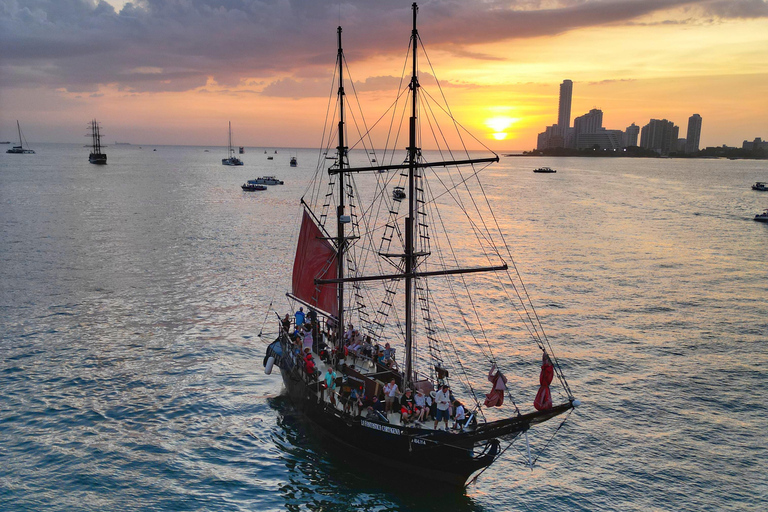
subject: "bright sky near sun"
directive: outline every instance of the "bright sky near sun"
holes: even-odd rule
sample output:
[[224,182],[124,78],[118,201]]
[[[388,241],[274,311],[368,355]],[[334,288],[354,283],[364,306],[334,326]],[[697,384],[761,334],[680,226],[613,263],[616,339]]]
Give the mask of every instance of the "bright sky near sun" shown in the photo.
[[[346,57],[363,109],[369,119],[376,119],[393,100],[401,75],[410,34],[411,0],[366,0],[344,3],[319,0],[136,0],[0,0],[0,139],[13,140],[16,119],[20,120],[29,141],[81,142],[87,120],[98,118],[110,140],[158,144],[225,145],[227,121],[231,121],[238,145],[312,147],[319,145],[336,55],[336,26],[342,24]],[[420,3],[419,30],[431,63],[421,62],[422,73],[436,73],[455,116],[482,142],[495,150],[532,149],[538,132],[557,121],[559,84],[565,79],[574,80],[572,118],[595,108],[601,108],[606,129],[624,129],[633,122],[642,127],[652,118],[667,118],[679,126],[683,138],[690,114],[702,115],[701,147],[724,144],[740,146],[743,139],[768,138],[768,0],[463,0],[430,0]]]

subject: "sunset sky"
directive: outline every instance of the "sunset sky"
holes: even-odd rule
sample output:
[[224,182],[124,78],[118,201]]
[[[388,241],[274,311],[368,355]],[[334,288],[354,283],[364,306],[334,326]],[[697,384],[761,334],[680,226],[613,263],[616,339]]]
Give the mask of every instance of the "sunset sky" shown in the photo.
[[[347,60],[366,116],[375,120],[395,97],[410,35],[411,0],[366,0],[351,2],[316,0],[107,0],[0,0],[0,140],[16,140],[15,121],[19,119],[29,142],[85,142],[86,122],[95,117],[102,123],[107,142],[204,145],[226,145],[226,123],[231,120],[236,144],[257,147],[314,147],[319,146],[336,53],[336,27],[341,23]],[[684,138],[688,117],[695,112],[703,117],[701,145],[740,145],[744,139],[768,138],[768,0],[433,0],[419,2],[419,32],[455,116],[479,139],[497,151],[535,148],[537,133],[556,121],[559,83],[566,78],[574,81],[572,118],[597,107],[603,110],[605,128],[624,129],[633,122],[641,126],[653,118],[666,118],[678,125]]]

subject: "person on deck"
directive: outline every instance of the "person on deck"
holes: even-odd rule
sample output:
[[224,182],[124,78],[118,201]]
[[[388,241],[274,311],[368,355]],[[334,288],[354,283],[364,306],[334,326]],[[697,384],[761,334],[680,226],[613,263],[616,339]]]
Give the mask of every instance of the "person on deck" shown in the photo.
[[298,311],[296,311],[294,315],[295,317],[295,325],[297,329],[305,323],[305,314],[303,311],[303,307],[300,307]]
[[311,349],[307,348],[304,350],[304,354],[305,371],[309,377],[313,377],[315,373],[316,368],[311,351]]
[[429,406],[427,405],[426,398],[424,393],[421,389],[417,389],[414,399],[416,411],[415,421],[418,423],[423,422],[425,418],[429,416]]
[[331,403],[335,406],[336,402],[335,398],[336,390],[337,385],[336,384],[337,375],[331,366],[329,366],[325,375],[325,383],[328,390],[329,395]]
[[281,321],[283,333],[288,334],[290,331],[291,323],[288,312],[286,313],[284,317]]
[[385,412],[387,415],[391,412],[393,404],[397,396],[398,391],[398,387],[393,377],[388,384],[384,386],[385,402]]
[[454,406],[454,422],[453,429],[459,429],[463,430],[463,422],[466,418],[465,414],[465,410],[462,404],[456,399],[453,404]]
[[416,413],[415,406],[415,402],[410,388],[407,388],[401,398],[400,401],[401,425],[406,425],[410,424],[414,420]]
[[434,425],[434,429],[436,429],[441,419],[444,421],[445,429],[448,430],[449,411],[450,401],[450,394],[449,387],[446,383],[436,394],[435,398],[436,406],[436,413]]

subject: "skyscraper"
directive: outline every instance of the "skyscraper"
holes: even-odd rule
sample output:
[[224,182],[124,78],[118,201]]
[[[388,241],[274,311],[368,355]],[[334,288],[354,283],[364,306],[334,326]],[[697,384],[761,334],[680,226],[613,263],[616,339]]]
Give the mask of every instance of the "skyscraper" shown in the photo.
[[558,127],[564,142],[565,140],[570,126],[571,106],[573,86],[573,81],[566,79],[560,84],[560,92],[558,114]]
[[625,131],[624,144],[625,147],[638,146],[638,136],[641,128],[634,123],[627,127]]
[[602,129],[603,113],[600,109],[591,109],[588,113],[577,117],[574,120],[575,135],[590,133],[597,133]]
[[699,152],[700,135],[701,131],[702,119],[699,114],[694,114],[689,118],[688,123],[687,134],[685,148],[685,153],[690,154]]
[[665,156],[676,150],[679,128],[672,122],[665,119],[660,120],[656,119],[651,119],[649,123],[642,128],[640,146],[644,148],[654,150],[659,154]]

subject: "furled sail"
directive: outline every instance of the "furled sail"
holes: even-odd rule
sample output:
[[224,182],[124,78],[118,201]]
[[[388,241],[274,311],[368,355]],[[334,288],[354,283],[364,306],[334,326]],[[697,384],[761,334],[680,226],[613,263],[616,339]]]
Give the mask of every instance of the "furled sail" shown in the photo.
[[533,404],[538,411],[550,409],[553,405],[549,386],[553,380],[554,372],[554,368],[548,355],[544,352],[542,363],[540,377],[540,387]]
[[293,295],[304,302],[333,315],[338,315],[337,283],[316,285],[315,279],[337,279],[336,249],[326,238],[305,209],[303,216],[299,237],[293,271],[292,286]]

